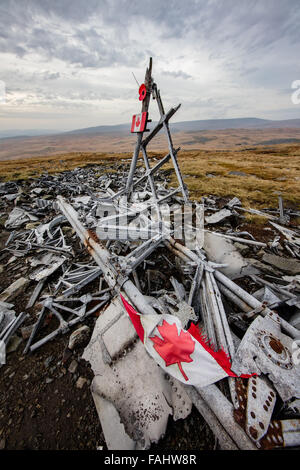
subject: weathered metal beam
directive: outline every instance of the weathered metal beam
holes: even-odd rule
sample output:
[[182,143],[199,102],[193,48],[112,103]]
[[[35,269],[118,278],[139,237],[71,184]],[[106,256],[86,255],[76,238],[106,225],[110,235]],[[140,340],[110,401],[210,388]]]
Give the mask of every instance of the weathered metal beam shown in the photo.
[[253,309],[250,306],[239,297],[236,295],[229,289],[219,282],[218,285],[219,288],[222,293],[223,294],[228,298],[244,312],[249,312]]
[[235,241],[236,242],[243,243],[248,245],[252,245],[262,247],[267,247],[267,244],[263,242],[259,242],[254,240],[250,240],[235,236],[221,233],[216,232],[205,229],[203,230],[206,232],[211,233],[217,236]]
[[90,254],[103,271],[103,275],[108,285],[117,291],[117,292],[122,289],[139,312],[143,314],[156,314],[155,310],[151,307],[149,303],[145,301],[144,297],[131,280],[121,274],[121,268],[112,264],[109,251],[101,246],[95,234],[88,230],[86,230],[80,221],[77,213],[71,205],[66,202],[62,196],[57,197],[59,208],[66,217],[78,235]]
[[[131,164],[127,180],[125,189],[128,194],[132,189],[132,184],[135,171],[141,147],[143,136],[143,132],[139,132],[137,136],[137,140],[132,160],[131,159]],[[142,103],[142,112],[147,112],[149,107],[152,89],[152,57],[149,61],[149,66],[146,71],[145,78],[145,83],[147,91],[146,92],[146,96]]]
[[[168,123],[169,119],[164,119],[162,124],[164,128],[168,143],[169,150],[172,160],[175,171],[181,190],[185,203],[187,204],[189,203],[188,192],[186,187],[184,184],[183,180],[177,160],[177,156],[174,152],[174,149],[171,135]],[[164,116],[164,110],[159,90],[158,91],[157,87],[155,83],[153,86],[153,93],[157,101],[158,106],[161,117],[162,120]],[[175,109],[177,110],[180,105]]]
[[185,390],[187,394],[199,412],[203,417],[218,440],[220,446],[222,450],[238,450],[238,446],[236,444],[232,439],[226,430],[226,429],[220,422],[210,408],[208,404],[201,396],[194,387],[191,387],[186,385]]
[[[147,179],[148,175],[153,174],[161,168],[165,163],[169,161],[171,157],[170,153],[169,152],[166,156],[161,159],[158,163],[148,170],[145,171],[144,175],[134,182],[133,183],[133,187],[136,187],[146,179]],[[173,151],[175,152],[176,154],[180,149],[180,147],[179,147]]]
[[216,385],[213,384],[206,387],[200,388],[194,387],[205,402],[206,402],[221,424],[240,450],[257,450],[257,448],[241,427],[235,421],[233,413],[234,409],[232,405],[223,394]]

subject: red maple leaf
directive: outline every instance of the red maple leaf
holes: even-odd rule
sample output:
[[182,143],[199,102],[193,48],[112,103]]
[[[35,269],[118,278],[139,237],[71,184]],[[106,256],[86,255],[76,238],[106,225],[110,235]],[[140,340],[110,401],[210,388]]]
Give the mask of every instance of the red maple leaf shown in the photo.
[[181,362],[192,362],[193,360],[190,356],[194,351],[195,347],[195,343],[188,332],[181,330],[179,336],[176,323],[170,325],[167,321],[163,320],[163,324],[157,327],[159,332],[163,339],[157,336],[150,337],[150,339],[154,344],[154,348],[159,355],[165,360],[166,366],[177,363],[180,370],[186,381],[189,379],[183,370]]

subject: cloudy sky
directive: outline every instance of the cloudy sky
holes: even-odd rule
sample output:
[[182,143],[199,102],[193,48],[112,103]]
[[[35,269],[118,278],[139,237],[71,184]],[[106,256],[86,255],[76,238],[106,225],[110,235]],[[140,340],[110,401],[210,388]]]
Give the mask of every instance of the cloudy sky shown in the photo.
[[[142,83],[149,56],[153,56],[153,76],[159,86],[166,107],[183,103],[174,121],[217,118],[254,117],[273,119],[300,118],[300,105],[291,104],[292,81],[300,80],[300,0],[294,0],[149,0],[0,0],[0,79],[6,86],[6,103],[0,102],[0,130],[15,129],[44,129],[67,130],[85,127],[130,122],[132,114],[140,111],[136,82],[132,74]],[[152,117],[156,119],[155,103],[151,103]]]

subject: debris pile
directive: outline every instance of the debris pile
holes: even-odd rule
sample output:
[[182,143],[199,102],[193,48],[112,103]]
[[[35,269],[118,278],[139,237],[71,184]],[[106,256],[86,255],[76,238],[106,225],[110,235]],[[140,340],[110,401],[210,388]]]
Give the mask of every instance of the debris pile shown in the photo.
[[[137,143],[129,170],[124,162],[113,167],[96,166],[76,169],[21,182],[0,183],[1,215],[6,231],[10,232],[0,256],[2,267],[9,275],[10,282],[0,294],[0,353],[4,364],[6,347],[24,320],[25,354],[35,351],[49,341],[58,341],[58,335],[70,335],[68,350],[72,351],[77,341],[89,341],[82,357],[91,363],[94,375],[91,390],[108,449],[146,449],[165,435],[169,416],[175,420],[187,418],[194,405],[212,430],[221,449],[264,449],[300,446],[300,232],[294,223],[300,212],[284,209],[280,197],[278,209],[270,208],[260,211],[244,208],[237,198],[226,200],[213,196],[203,198],[201,203],[191,202],[180,172],[168,122],[179,106],[165,113],[158,88],[152,79],[150,63],[140,95],[142,113],[133,117],[132,132],[137,132]],[[165,131],[170,152],[158,161],[151,162],[146,147],[161,129]],[[157,102],[161,119],[146,137],[150,97]],[[246,211],[269,219],[268,224],[253,231],[245,218]],[[161,167],[168,161],[172,161],[178,182],[178,188],[170,188],[168,172]],[[85,323],[90,316],[97,318],[93,331]],[[13,303],[22,292],[24,306]],[[81,377],[75,385],[80,389],[86,380]],[[140,152],[145,166],[137,166]],[[75,371],[78,364],[72,362],[69,367]],[[22,309],[16,318],[14,310]]]

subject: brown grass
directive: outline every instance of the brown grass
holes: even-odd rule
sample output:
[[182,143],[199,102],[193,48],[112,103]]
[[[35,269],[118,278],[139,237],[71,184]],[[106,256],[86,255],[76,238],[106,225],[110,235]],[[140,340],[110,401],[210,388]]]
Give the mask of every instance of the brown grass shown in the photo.
[[[277,206],[279,192],[282,196],[286,206],[298,208],[300,201],[300,145],[294,145],[286,146],[280,145],[272,149],[268,148],[258,148],[251,150],[224,150],[220,151],[206,150],[194,150],[180,152],[178,158],[182,173],[190,192],[191,199],[200,200],[202,196],[206,196],[211,194],[223,197],[232,197],[236,196],[242,201],[243,205],[255,208],[270,206]],[[53,173],[93,164],[102,165],[112,165],[122,159],[131,159],[132,152],[122,153],[89,153],[77,152],[66,154],[4,161],[0,162],[0,175],[2,180],[17,180],[35,177],[46,171]],[[246,176],[229,175],[229,171],[242,171]],[[171,186],[177,187],[176,176],[172,174]],[[163,156],[163,153],[151,152],[150,157],[156,157]],[[171,168],[173,164],[169,163],[162,168]],[[209,173],[216,175],[210,178],[206,176]]]
[[129,162],[131,158],[131,153],[116,154],[102,153],[89,153],[75,152],[77,153],[62,154],[45,157],[37,157],[22,159],[2,161],[0,163],[0,177],[3,181],[27,179],[33,177],[37,177],[46,171],[51,174],[89,165],[102,165],[113,164],[122,159],[127,159]]
[[[191,198],[198,200],[203,196],[211,194],[227,197],[238,197],[245,206],[259,207],[268,205],[272,206],[277,205],[279,192],[285,201],[292,207],[299,207],[300,199],[300,145],[294,146],[280,146],[271,150],[259,149],[243,151],[196,151],[184,152],[179,159],[182,173],[185,177],[185,181],[190,191]],[[229,175],[230,170],[244,172],[246,176]],[[172,185],[176,185],[175,177],[172,177]],[[207,177],[206,174],[214,174],[214,177]]]

